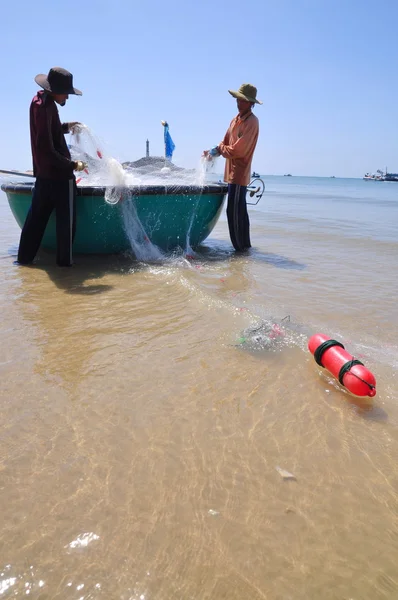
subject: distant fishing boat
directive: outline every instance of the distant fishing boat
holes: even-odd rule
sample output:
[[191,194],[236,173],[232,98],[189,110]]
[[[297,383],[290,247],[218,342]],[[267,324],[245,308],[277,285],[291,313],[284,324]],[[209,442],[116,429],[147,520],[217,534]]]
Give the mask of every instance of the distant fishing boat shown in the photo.
[[387,167],[386,167],[385,171],[377,170],[376,174],[366,173],[363,178],[365,180],[386,181],[398,182],[398,174],[396,173],[389,173]]
[[284,177],[292,177],[292,175],[290,174],[284,174]]
[[251,176],[254,178],[255,177],[260,177],[260,175],[254,171],[253,171]]
[[383,174],[377,174],[379,175],[374,174],[366,173],[363,178],[364,180],[383,181],[385,180],[385,175]]
[[383,180],[388,181],[398,182],[398,173],[386,173]]

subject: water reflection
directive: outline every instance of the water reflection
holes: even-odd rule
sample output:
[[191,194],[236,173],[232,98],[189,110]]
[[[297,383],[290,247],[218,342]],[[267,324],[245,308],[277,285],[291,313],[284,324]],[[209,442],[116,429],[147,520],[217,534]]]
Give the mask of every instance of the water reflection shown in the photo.
[[[29,327],[34,333],[36,348],[40,350],[35,366],[35,372],[47,379],[54,376],[68,385],[77,384],[87,371],[91,358],[102,347],[107,345],[107,338],[99,339],[101,333],[112,332],[109,319],[112,315],[112,310],[107,313],[103,303],[109,301],[109,296],[129,271],[130,260],[122,257],[84,257],[84,263],[68,268],[59,268],[53,264],[54,256],[42,253],[38,262],[34,267],[11,267],[17,270],[15,280],[20,283],[15,291],[15,303]],[[68,294],[68,299],[61,300],[60,293]]]

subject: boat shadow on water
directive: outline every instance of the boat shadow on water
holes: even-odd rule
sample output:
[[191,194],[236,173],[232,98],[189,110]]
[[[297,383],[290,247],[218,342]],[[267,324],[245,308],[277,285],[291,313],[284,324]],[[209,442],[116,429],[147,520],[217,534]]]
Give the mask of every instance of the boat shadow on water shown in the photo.
[[206,240],[206,245],[202,245],[197,248],[196,254],[198,258],[202,258],[210,261],[237,260],[244,258],[248,258],[255,262],[263,262],[271,265],[277,268],[289,270],[304,270],[308,267],[303,263],[298,262],[288,257],[270,252],[262,252],[253,247],[243,252],[235,252],[229,243],[218,240],[211,240]]
[[[124,255],[76,255],[75,259],[75,263],[71,268],[65,267],[58,267],[55,263],[55,254],[41,250],[34,265],[26,267],[18,266],[19,269],[39,270],[44,271],[56,287],[68,294],[77,295],[93,295],[108,292],[114,288],[114,285],[96,282],[107,275],[123,275],[131,272],[132,258]],[[137,266],[137,270],[141,267]]]
[[284,256],[272,253],[262,253],[255,250],[252,253],[254,260],[264,262],[281,269],[294,270],[304,270],[307,268],[306,265]]
[[[98,280],[107,275],[125,275],[143,271],[153,264],[169,266],[173,261],[176,265],[181,258],[189,258],[189,260],[212,263],[219,262],[239,262],[246,259],[254,262],[261,261],[282,269],[303,270],[306,266],[286,257],[270,253],[264,254],[253,248],[241,253],[235,252],[229,243],[217,240],[211,240],[205,245],[200,245],[191,256],[181,249],[174,252],[166,253],[159,259],[155,261],[138,260],[133,254],[128,252],[117,254],[78,254],[74,255],[75,263],[71,268],[64,268],[56,266],[54,252],[41,249],[33,267],[19,267],[45,271],[56,287],[63,290],[68,294],[94,295],[110,291],[115,286],[93,281]],[[17,250],[13,247],[4,258],[15,257]]]
[[[74,265],[70,268],[57,266],[55,262],[55,252],[41,248],[32,266],[17,266],[22,270],[43,270],[56,287],[68,294],[79,295],[93,295],[108,292],[113,289],[114,285],[99,283],[99,280],[108,275],[129,275],[144,271],[154,265],[168,267],[172,265],[177,266],[181,264],[181,259],[184,264],[206,261],[210,262],[229,261],[242,256],[236,254],[229,248],[225,251],[218,248],[213,250],[203,245],[191,255],[181,248],[171,252],[165,252],[156,260],[144,260],[136,258],[132,252],[126,252],[114,254],[74,254]],[[6,259],[17,259],[18,247],[14,246],[8,250],[7,255],[0,257]]]

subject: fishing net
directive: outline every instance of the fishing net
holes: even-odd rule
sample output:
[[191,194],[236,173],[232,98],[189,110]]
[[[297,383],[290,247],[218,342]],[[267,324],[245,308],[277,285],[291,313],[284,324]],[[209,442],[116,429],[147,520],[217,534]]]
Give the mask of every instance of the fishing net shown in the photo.
[[69,146],[71,154],[73,160],[81,160],[87,164],[87,169],[80,173],[77,181],[78,185],[85,186],[100,186],[105,188],[105,201],[109,204],[117,204],[130,185],[135,185],[135,181],[130,181],[127,173],[119,161],[107,153],[103,145],[100,141],[87,126],[82,125],[78,132],[71,134],[71,138]]
[[216,170],[216,158],[209,160],[201,159],[195,169],[185,169],[179,167],[162,157],[147,157],[135,161],[122,163],[108,153],[104,145],[100,140],[86,125],[82,125],[79,132],[71,135],[69,146],[73,160],[82,160],[89,166],[85,172],[79,173],[78,184],[84,186],[101,186],[106,188],[105,201],[111,204],[116,204],[128,191],[129,186],[166,186],[171,193],[179,188],[193,185],[202,186],[208,183],[214,183],[219,180]]
[[[77,184],[81,186],[100,187],[104,188],[104,200],[111,205],[120,205],[125,230],[133,252],[138,260],[157,260],[164,256],[161,250],[150,241],[150,237],[141,223],[137,213],[136,202],[132,190],[142,186],[158,186],[167,187],[167,194],[181,193],[181,188],[189,186],[201,186],[218,180],[215,170],[216,163],[215,159],[209,161],[201,158],[196,169],[184,169],[179,167],[162,157],[146,157],[133,162],[122,163],[108,153],[103,143],[86,125],[82,125],[79,130],[70,135],[69,146],[71,154],[73,160],[81,160],[87,164],[87,169],[78,173]],[[199,197],[193,205],[186,241],[186,250],[193,254],[189,240],[199,201]]]

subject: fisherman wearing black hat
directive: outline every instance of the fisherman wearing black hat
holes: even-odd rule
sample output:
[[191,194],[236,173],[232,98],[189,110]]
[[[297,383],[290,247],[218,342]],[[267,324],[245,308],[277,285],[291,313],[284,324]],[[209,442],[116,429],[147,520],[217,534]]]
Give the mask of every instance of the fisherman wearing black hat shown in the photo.
[[76,184],[74,171],[83,171],[87,165],[81,161],[72,161],[64,135],[69,132],[78,132],[80,124],[75,122],[61,124],[56,103],[63,107],[70,94],[82,95],[81,91],[73,87],[73,75],[61,67],[53,67],[47,75],[36,75],[35,80],[42,89],[33,99],[30,108],[30,129],[33,169],[36,180],[32,198],[32,203],[22,231],[18,253],[18,263],[24,265],[32,263],[38,251],[51,213],[55,208],[56,214],[57,254],[56,261],[59,266],[72,266],[72,247],[76,225],[75,209],[76,197]]

